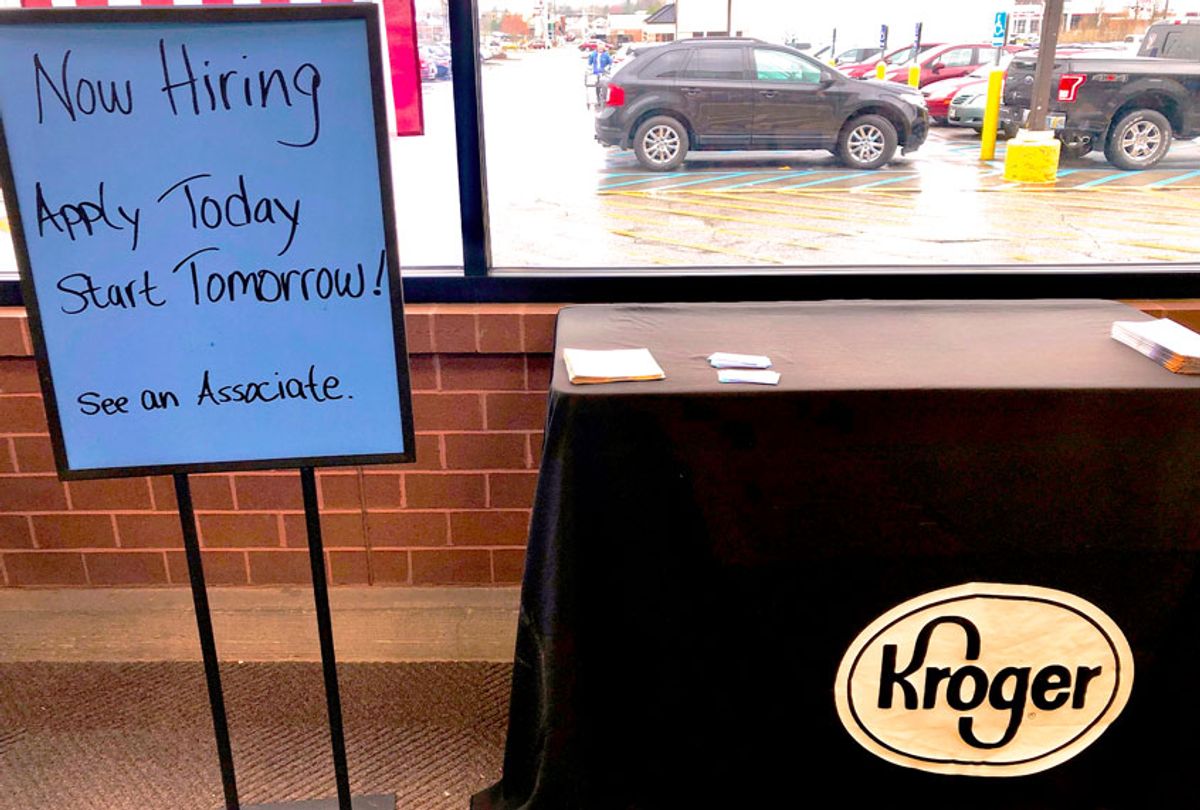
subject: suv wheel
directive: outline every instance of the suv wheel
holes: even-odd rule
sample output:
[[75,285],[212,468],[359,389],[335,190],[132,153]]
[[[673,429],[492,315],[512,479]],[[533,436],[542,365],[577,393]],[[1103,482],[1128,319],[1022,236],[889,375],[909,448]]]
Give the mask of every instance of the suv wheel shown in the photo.
[[665,171],[673,169],[681,165],[689,149],[689,141],[686,128],[675,118],[668,116],[655,116],[643,122],[636,130],[633,141],[634,150],[639,163],[648,169],[655,171]]
[[1113,126],[1105,146],[1105,155],[1108,161],[1117,167],[1126,170],[1138,170],[1147,169],[1158,163],[1168,153],[1172,139],[1171,123],[1160,113],[1146,108],[1129,112],[1118,120]]
[[887,163],[893,157],[897,144],[897,135],[894,127],[886,118],[876,115],[864,115],[850,120],[843,128],[839,136],[838,145],[838,155],[843,162],[850,167],[858,169],[875,169]]

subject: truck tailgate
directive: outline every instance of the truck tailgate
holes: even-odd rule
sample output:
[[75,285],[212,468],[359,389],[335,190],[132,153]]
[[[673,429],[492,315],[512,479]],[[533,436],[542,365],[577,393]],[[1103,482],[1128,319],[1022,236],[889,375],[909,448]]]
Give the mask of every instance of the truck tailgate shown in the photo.
[[[1030,108],[1036,65],[1036,55],[1020,55],[1012,60],[1007,70],[1004,86],[1003,103],[1007,106],[1022,108]],[[1055,76],[1065,72],[1067,59],[1056,59],[1053,72]],[[1052,88],[1057,86],[1057,82],[1052,79]]]

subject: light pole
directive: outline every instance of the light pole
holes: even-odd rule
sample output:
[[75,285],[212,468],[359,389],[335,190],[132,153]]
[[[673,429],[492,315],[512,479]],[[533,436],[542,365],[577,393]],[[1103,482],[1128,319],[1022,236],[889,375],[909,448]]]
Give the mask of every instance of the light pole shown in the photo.
[[1059,29],[1061,25],[1064,0],[1045,0],[1036,69],[1033,80],[1031,101],[1024,128],[1009,143],[1006,151],[1004,176],[1007,181],[1049,184],[1056,181],[1061,146],[1047,122],[1055,55]]

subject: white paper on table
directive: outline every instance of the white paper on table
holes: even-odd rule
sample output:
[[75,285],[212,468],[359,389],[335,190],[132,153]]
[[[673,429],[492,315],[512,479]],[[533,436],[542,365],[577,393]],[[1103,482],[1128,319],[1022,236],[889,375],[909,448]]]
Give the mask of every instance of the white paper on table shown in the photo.
[[778,385],[781,378],[780,373],[774,371],[741,369],[742,370],[725,369],[718,372],[718,382],[723,383],[737,383],[771,385]]
[[666,375],[647,348],[621,350],[591,350],[563,348],[563,357],[571,383],[601,383],[608,382],[654,380],[664,379]]
[[772,367],[772,361],[766,356],[730,353],[726,352],[714,352],[707,359],[711,366],[718,369],[727,368],[766,369]]

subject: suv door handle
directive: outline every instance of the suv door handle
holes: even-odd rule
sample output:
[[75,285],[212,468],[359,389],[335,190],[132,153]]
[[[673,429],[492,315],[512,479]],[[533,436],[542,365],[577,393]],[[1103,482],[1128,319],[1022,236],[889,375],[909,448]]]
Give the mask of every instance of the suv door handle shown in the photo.
[[773,98],[777,96],[777,91],[773,90],[761,90],[759,94],[765,98]]
[[701,88],[689,87],[684,87],[680,89],[685,95],[690,96],[695,96],[701,94],[702,92]]

